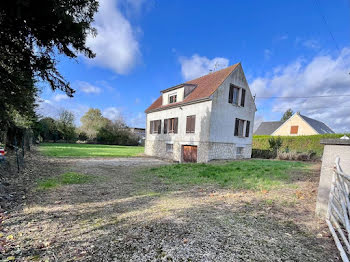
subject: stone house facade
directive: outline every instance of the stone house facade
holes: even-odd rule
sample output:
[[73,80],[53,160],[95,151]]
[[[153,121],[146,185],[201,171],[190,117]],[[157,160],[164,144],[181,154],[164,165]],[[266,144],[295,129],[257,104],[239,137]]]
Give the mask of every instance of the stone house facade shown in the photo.
[[251,158],[253,125],[256,108],[255,103],[244,74],[241,64],[239,63],[234,65],[162,91],[160,96],[146,111],[146,131],[145,154],[169,159],[180,162],[207,162],[211,160],[226,159]]

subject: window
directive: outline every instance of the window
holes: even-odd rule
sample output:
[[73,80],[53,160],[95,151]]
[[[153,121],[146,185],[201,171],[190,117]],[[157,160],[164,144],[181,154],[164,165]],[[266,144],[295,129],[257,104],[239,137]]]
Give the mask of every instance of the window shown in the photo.
[[241,104],[240,104],[243,108],[245,104],[245,100],[246,90],[244,89],[242,89],[241,98]]
[[234,136],[236,136],[243,137],[244,131],[244,122],[246,121],[236,118],[235,123]]
[[178,118],[173,118],[169,119],[165,119],[164,122],[164,134],[169,133],[177,133],[178,131]]
[[243,153],[244,147],[237,147],[236,150],[236,154],[239,155],[243,155]]
[[191,115],[193,116],[187,116],[186,127],[186,133],[195,133],[195,115]]
[[177,101],[177,95],[175,94],[171,95],[169,95],[169,103],[176,103]]
[[150,121],[150,134],[160,134],[161,132],[161,120],[152,120],[154,121]]
[[246,121],[246,129],[245,136],[248,137],[249,137],[250,129],[250,121]]
[[238,105],[239,93],[239,88],[231,84],[230,86],[229,93],[229,98],[228,102],[233,104]]
[[170,153],[173,152],[173,144],[167,143],[166,144],[166,152]]
[[290,134],[298,134],[298,126],[291,126]]

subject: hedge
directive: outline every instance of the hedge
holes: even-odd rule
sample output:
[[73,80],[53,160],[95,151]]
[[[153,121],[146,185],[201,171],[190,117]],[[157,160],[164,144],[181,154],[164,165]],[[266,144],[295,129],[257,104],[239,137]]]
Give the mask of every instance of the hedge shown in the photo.
[[[326,134],[324,135],[300,136],[281,136],[283,142],[281,148],[282,150],[288,147],[290,151],[291,150],[299,152],[307,152],[312,151],[316,152],[317,156],[322,156],[323,150],[323,145],[319,143],[321,139],[334,138],[340,138],[345,134]],[[253,149],[257,149],[264,150],[269,149],[269,144],[268,139],[272,136],[264,135],[253,136]],[[350,137],[349,133],[346,135]]]

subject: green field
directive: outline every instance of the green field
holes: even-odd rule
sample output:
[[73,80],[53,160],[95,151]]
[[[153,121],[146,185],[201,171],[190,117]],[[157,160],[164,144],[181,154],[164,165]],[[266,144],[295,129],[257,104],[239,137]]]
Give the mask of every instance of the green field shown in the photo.
[[140,146],[126,146],[108,145],[86,144],[79,144],[57,143],[42,143],[39,147],[40,152],[45,156],[58,157],[131,157],[141,155],[144,151],[144,147]]
[[185,184],[215,184],[236,189],[250,189],[255,190],[270,189],[279,185],[290,182],[294,172],[307,175],[309,170],[309,164],[299,162],[268,160],[248,160],[246,161],[234,161],[225,163],[211,164],[179,164],[150,168],[146,172],[157,176],[170,183]]

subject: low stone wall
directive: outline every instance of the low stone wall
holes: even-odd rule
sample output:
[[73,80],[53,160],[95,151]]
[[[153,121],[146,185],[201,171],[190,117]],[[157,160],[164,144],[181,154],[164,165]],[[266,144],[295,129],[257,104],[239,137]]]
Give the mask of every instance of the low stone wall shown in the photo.
[[[182,162],[182,145],[193,145],[197,146],[197,163],[204,163],[213,160],[235,159],[240,158],[251,158],[252,146],[250,145],[242,145],[244,148],[242,155],[238,156],[236,154],[236,145],[232,143],[194,142],[178,142],[176,141],[172,142],[161,140],[145,140],[145,154],[150,156],[154,156],[162,158],[169,159],[180,162]],[[166,143],[173,143],[173,152],[166,152]]]

